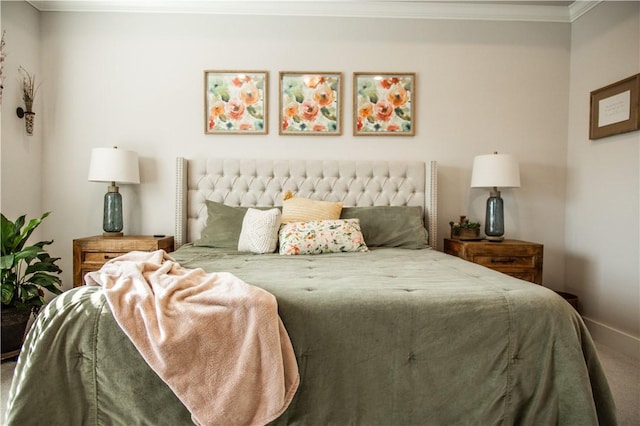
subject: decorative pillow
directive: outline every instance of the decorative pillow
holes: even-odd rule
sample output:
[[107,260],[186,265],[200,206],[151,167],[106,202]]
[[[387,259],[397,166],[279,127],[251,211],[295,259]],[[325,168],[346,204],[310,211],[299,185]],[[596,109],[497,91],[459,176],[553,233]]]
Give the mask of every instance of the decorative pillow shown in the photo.
[[344,220],[326,220],[302,222],[294,222],[281,225],[279,233],[280,244],[279,251],[281,255],[316,254],[339,252],[366,252],[368,249],[361,232],[358,219],[346,219]]
[[[192,243],[196,246],[203,246],[219,248],[230,248],[237,249],[240,234],[245,215],[249,207],[235,207],[216,202],[210,200],[206,200],[207,211],[208,215],[206,224],[199,239]],[[260,210],[272,209],[274,207],[254,207]]]
[[342,208],[342,202],[333,202],[314,200],[293,196],[291,192],[287,191],[283,196],[282,217],[282,223],[315,221],[322,220],[335,220],[339,219]]
[[277,249],[278,236],[278,232],[281,222],[281,211],[276,208],[264,211],[252,208],[249,208],[244,217],[238,243],[238,251],[246,251],[254,253],[272,253]]
[[368,247],[397,247],[411,249],[417,249],[429,247],[428,238],[428,233],[424,226],[423,209],[419,206],[374,206],[370,207],[344,207],[341,212],[341,218],[358,218],[363,235]]
[[238,248],[238,240],[242,226],[243,220],[248,208],[244,207],[234,207],[208,200],[206,200],[208,215],[206,226],[203,230],[200,238],[192,243],[196,246],[203,246],[223,248]]

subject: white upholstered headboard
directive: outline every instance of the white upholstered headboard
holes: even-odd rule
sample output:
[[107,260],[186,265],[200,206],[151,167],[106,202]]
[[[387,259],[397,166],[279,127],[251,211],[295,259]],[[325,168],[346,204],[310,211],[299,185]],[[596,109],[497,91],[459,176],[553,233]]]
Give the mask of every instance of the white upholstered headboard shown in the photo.
[[290,189],[296,196],[329,201],[342,201],[344,206],[406,205],[423,207],[430,245],[436,248],[437,234],[437,164],[434,160],[428,163],[416,161],[350,161],[328,160],[273,160],[251,159],[193,159],[177,158],[176,171],[176,216],[175,247],[198,239],[207,219],[206,199],[234,206],[278,206],[282,204],[283,193]]

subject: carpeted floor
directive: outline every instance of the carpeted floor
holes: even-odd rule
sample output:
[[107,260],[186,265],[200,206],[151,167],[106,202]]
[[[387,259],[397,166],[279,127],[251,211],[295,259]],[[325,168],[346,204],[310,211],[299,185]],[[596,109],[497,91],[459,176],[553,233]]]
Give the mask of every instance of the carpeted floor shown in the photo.
[[640,426],[640,362],[617,352],[610,348],[596,343],[599,357],[610,385],[618,411],[619,426]]
[[[619,426],[640,426],[640,363],[605,346],[597,345],[601,362],[607,375],[618,410]],[[7,398],[16,362],[10,359],[2,362],[0,373],[1,384],[0,393],[2,408],[0,419],[4,419]]]

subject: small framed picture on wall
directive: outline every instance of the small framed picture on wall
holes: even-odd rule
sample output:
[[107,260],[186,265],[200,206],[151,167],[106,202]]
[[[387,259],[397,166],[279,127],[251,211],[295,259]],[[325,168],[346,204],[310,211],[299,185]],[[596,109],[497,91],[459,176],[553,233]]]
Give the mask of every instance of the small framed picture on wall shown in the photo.
[[353,78],[353,136],[415,136],[415,107],[416,73],[385,73],[355,72]]
[[279,135],[321,135],[326,136],[342,134],[342,73],[324,72],[279,72]]
[[268,84],[268,71],[219,71],[205,70],[204,79],[205,134],[267,134]]
[[590,117],[589,138],[593,140],[628,132],[640,130],[640,73],[622,80],[590,92]]

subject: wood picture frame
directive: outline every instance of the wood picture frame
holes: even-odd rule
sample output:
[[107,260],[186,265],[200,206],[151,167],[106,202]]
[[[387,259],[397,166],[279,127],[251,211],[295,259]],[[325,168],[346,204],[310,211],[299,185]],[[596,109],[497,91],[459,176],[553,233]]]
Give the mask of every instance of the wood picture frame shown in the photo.
[[590,97],[590,118],[589,139],[594,140],[605,137],[633,131],[640,129],[640,111],[639,104],[640,82],[640,74],[637,74],[591,92]]
[[354,72],[353,77],[353,136],[415,136],[416,73],[388,73]]
[[281,71],[279,75],[279,135],[300,135],[333,136],[342,134],[342,72],[303,72]]
[[204,70],[204,126],[205,134],[268,134],[268,71],[224,71]]

